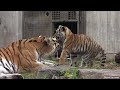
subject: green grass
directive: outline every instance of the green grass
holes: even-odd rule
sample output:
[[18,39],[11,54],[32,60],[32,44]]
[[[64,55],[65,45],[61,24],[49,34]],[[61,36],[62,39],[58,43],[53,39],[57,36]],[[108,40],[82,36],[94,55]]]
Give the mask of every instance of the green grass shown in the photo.
[[33,73],[25,73],[21,75],[25,78],[23,79],[36,79],[36,74],[37,76],[36,72],[31,72]]
[[[120,64],[115,63],[114,59],[112,59],[106,60],[105,66],[103,68],[100,64],[102,63],[97,59],[93,61],[93,66],[91,67],[82,67],[84,68],[97,69],[120,69]],[[81,61],[79,57],[77,59],[77,67],[80,66]]]

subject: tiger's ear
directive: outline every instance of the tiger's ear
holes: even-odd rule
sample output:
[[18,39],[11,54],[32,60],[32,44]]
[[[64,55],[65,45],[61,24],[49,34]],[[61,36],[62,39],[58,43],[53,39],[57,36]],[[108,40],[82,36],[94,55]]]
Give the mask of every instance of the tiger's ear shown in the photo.
[[45,36],[39,36],[37,40],[37,42],[43,42],[45,40]]

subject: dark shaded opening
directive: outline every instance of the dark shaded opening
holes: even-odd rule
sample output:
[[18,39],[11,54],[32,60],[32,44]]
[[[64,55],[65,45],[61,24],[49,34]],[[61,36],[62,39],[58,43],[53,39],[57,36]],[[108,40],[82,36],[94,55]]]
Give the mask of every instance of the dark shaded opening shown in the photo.
[[56,30],[57,29],[59,25],[67,26],[74,34],[77,34],[77,22],[54,22],[53,25],[54,30]]
[[[60,25],[66,26],[75,34],[77,34],[77,22],[53,22],[53,26],[54,32],[58,27]],[[58,57],[60,57],[62,50],[63,49],[59,49],[58,52]],[[57,57],[57,53],[56,52],[55,57]]]

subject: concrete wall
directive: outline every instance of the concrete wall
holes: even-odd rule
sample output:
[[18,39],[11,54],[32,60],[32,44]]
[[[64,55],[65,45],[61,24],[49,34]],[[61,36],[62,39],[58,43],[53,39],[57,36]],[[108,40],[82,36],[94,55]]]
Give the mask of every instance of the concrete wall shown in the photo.
[[120,11],[87,11],[86,14],[86,34],[93,38],[105,49],[107,53],[115,53],[119,51],[120,51]]
[[[50,36],[52,32],[52,22],[51,15],[50,11],[37,11],[38,12],[33,11],[35,12],[31,11],[32,12],[28,11],[29,12],[25,11],[23,15],[23,38],[30,38],[36,36],[43,35]],[[46,13],[48,12],[49,14],[47,17]]]
[[[38,12],[40,13],[36,16],[32,17],[27,17],[27,18],[23,15],[22,11],[0,11],[0,23],[1,21],[0,28],[0,47],[3,47],[7,45],[12,42],[17,40],[23,38],[23,36],[27,38],[35,36],[42,34],[43,35],[51,36],[52,34],[52,24],[51,11],[48,11],[49,13],[48,17],[46,14],[47,11]],[[86,11],[86,34],[93,38],[105,49],[107,53],[115,53],[119,51],[120,51],[120,11]],[[33,28],[31,28],[28,26],[27,27],[29,28],[23,28],[23,31],[21,26],[26,24],[27,25],[29,25]],[[24,20],[24,23],[22,24],[22,20]]]
[[22,21],[21,23],[22,17],[22,12],[16,11],[0,11],[0,18],[1,22],[0,27],[0,47],[4,47],[8,45],[10,43],[17,40],[22,38]]

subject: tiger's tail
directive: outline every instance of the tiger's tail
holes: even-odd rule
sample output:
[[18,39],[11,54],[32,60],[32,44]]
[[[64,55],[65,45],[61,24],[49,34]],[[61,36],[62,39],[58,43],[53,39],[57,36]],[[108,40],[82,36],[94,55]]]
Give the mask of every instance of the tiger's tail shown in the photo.
[[106,60],[106,55],[103,49],[101,52],[101,66],[105,66]]

